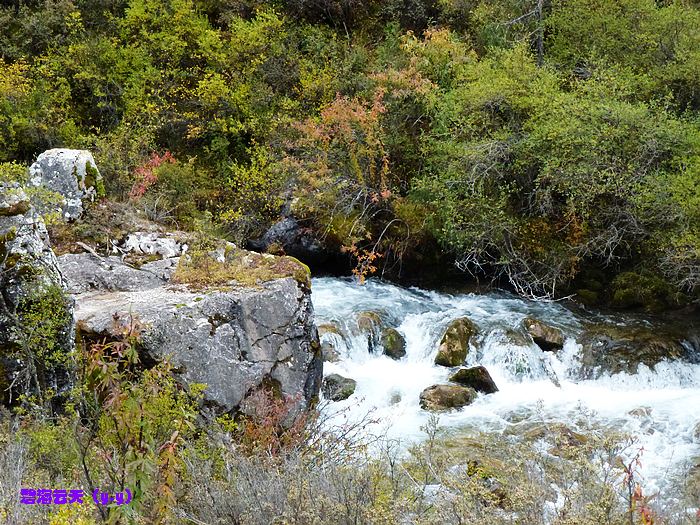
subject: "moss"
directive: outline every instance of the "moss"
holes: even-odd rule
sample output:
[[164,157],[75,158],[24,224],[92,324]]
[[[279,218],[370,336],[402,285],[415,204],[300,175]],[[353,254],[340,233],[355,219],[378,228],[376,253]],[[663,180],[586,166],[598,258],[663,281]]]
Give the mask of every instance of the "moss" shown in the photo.
[[84,182],[85,188],[94,187],[96,194],[97,198],[102,198],[106,196],[106,193],[103,181],[96,167],[89,162],[87,162],[85,167],[86,173]]
[[576,292],[576,299],[582,304],[586,306],[592,306],[596,305],[599,301],[599,296],[598,292],[592,290],[586,289],[577,289]]
[[675,291],[672,286],[659,276],[645,271],[640,272],[626,272],[619,274],[613,281],[611,306],[618,308],[641,308],[649,312],[659,312],[670,306],[680,306],[686,302],[687,298]]
[[4,261],[7,253],[7,244],[11,242],[16,238],[17,232],[16,228],[12,227],[5,233],[0,235],[0,260]]
[[286,277],[292,277],[305,288],[310,288],[310,271],[308,267],[293,257],[286,256],[280,257],[245,251],[228,245],[224,250],[223,261],[216,260],[211,253],[201,251],[192,253],[182,257],[173,276],[173,281],[180,283],[202,288],[227,286],[235,283],[247,286],[256,286],[262,283]]

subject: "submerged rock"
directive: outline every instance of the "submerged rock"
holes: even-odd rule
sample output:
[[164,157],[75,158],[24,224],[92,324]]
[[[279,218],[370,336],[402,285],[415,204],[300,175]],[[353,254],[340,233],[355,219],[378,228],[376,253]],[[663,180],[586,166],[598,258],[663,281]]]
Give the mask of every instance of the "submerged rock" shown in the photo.
[[[60,149],[51,149],[40,154],[37,159],[29,168],[30,182],[34,187],[42,187],[60,196],[61,201],[59,205],[62,218],[67,221],[74,221],[82,215],[85,202],[93,202],[96,198],[104,196],[104,190],[101,176],[91,153],[84,150]],[[53,204],[44,201],[39,196],[35,203],[38,209],[42,213],[53,211]]]
[[[28,197],[18,185],[0,183],[0,376],[0,400],[7,402],[16,400],[19,394],[39,394],[50,389],[59,394],[70,388],[73,369],[71,354],[74,340],[73,303],[64,296],[64,283],[55,254],[51,249],[43,220],[30,205]],[[30,378],[28,372],[30,365],[36,372],[36,378]],[[27,355],[33,355],[34,362],[30,363],[25,360]]]
[[469,319],[465,317],[454,320],[451,322],[441,340],[435,360],[435,364],[449,367],[458,366],[464,363],[468,352],[470,340],[474,335],[478,333],[478,327]]
[[310,291],[304,279],[299,280],[297,268],[290,269],[290,275],[266,274],[264,283],[257,280],[255,286],[235,285],[205,289],[172,282],[161,266],[167,264],[174,265],[173,260],[156,261],[135,269],[115,258],[101,259],[88,254],[60,256],[59,260],[77,302],[75,317],[84,341],[118,336],[123,326],[136,322],[140,328],[139,352],[145,362],[171,361],[177,379],[186,384],[205,383],[204,401],[216,414],[246,409],[243,400],[261,388],[272,385],[274,392],[293,401],[292,415],[296,416],[318,396],[322,374],[322,361],[317,331],[314,325]]
[[395,328],[385,328],[381,334],[381,344],[384,350],[384,354],[396,360],[400,359],[406,355],[406,348],[405,350],[406,343],[404,338]]
[[324,378],[321,389],[325,397],[333,401],[341,401],[348,398],[354,394],[356,387],[356,381],[350,378],[344,377],[338,374],[331,374]]
[[463,386],[470,387],[477,391],[485,394],[489,394],[497,392],[498,388],[485,367],[480,366],[469,368],[461,368],[449,378],[449,380]]
[[523,322],[524,327],[532,337],[535,343],[544,351],[557,351],[563,348],[564,340],[563,334],[560,330],[545,323],[537,319],[531,318],[526,318]]
[[578,341],[582,347],[580,355],[581,374],[585,378],[596,378],[603,374],[630,373],[636,373],[640,363],[652,368],[660,362],[666,360],[685,360],[696,363],[700,357],[690,349],[682,344],[682,337],[664,330],[649,327],[606,325],[595,325],[588,328],[579,336]]
[[477,395],[476,391],[472,388],[459,385],[448,385],[434,385],[427,388],[420,394],[420,405],[424,410],[433,411],[443,411],[457,408],[461,408],[470,404],[476,399]]

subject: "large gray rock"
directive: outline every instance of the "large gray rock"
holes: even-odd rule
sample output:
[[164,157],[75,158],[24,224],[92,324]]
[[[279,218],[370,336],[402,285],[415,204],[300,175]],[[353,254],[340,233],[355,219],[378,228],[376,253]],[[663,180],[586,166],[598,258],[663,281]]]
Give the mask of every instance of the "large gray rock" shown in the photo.
[[[30,184],[36,187],[43,187],[59,195],[61,199],[59,205],[62,218],[67,221],[77,220],[83,213],[83,206],[86,201],[91,202],[104,194],[102,179],[92,155],[89,151],[68,149],[52,149],[41,153],[29,168]],[[39,197],[35,202],[37,208],[42,214],[55,211],[52,204],[45,202]]]
[[[16,399],[17,394],[40,394],[50,389],[59,394],[69,387],[71,371],[69,355],[73,345],[72,302],[63,295],[64,282],[55,256],[49,245],[48,236],[43,220],[30,205],[28,197],[17,184],[0,184],[0,398],[8,401]],[[32,355],[33,364],[25,360],[27,355]],[[29,373],[34,367],[38,367],[36,374]],[[12,390],[7,390],[9,384],[13,384]]]
[[121,328],[137,320],[141,327],[140,350],[145,361],[157,362],[167,358],[173,366],[177,378],[184,384],[199,383],[207,385],[204,394],[205,403],[216,413],[246,410],[245,399],[261,388],[272,386],[275,392],[288,398],[292,405],[290,413],[296,416],[318,396],[322,374],[322,362],[309,290],[292,277],[277,278],[253,287],[229,287],[200,291],[170,282],[165,274],[158,275],[149,264],[137,269],[129,267],[115,258],[100,260],[91,255],[61,256],[64,272],[76,299],[75,317],[82,335],[87,338],[117,336]]

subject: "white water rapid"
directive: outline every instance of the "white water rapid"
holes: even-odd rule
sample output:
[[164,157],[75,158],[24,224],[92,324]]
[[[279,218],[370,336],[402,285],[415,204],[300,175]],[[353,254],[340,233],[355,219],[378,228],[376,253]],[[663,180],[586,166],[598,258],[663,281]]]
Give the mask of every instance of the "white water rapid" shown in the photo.
[[[580,346],[575,340],[586,321],[560,304],[528,301],[503,293],[451,295],[412,288],[408,289],[372,280],[361,286],[349,279],[319,278],[313,280],[312,295],[317,324],[332,323],[341,329],[342,336],[327,332],[321,340],[331,342],[340,353],[340,361],[324,363],[324,375],[335,373],[357,380],[356,392],[349,399],[333,404],[333,408],[347,408],[351,418],[360,418],[371,409],[389,437],[410,441],[422,438],[421,428],[430,415],[419,407],[419,395],[427,386],[447,382],[452,369],[433,364],[440,338],[451,320],[466,316],[477,324],[481,334],[479,343],[470,350],[466,366],[480,364],[487,368],[499,389],[497,393],[479,396],[472,405],[440,416],[440,425],[458,429],[503,432],[515,423],[525,421],[560,422],[575,430],[583,414],[601,427],[620,430],[637,436],[644,449],[642,474],[649,490],[662,490],[666,480],[700,454],[700,447],[697,427],[700,422],[700,365],[676,361],[661,362],[653,370],[641,364],[636,374],[603,375],[597,379],[585,380],[578,377],[578,358]],[[406,339],[406,356],[397,360],[369,351],[367,336],[357,331],[357,314],[368,310],[382,313]],[[513,337],[513,330],[525,336],[520,323],[530,315],[562,330],[566,337],[564,348],[557,353],[543,352],[529,339]],[[604,318],[608,322],[621,322],[613,318]]]

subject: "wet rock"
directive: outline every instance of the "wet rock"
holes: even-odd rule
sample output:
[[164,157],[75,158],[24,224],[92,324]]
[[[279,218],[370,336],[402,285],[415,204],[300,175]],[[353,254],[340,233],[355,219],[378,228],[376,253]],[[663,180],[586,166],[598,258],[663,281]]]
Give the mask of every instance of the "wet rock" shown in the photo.
[[469,319],[465,317],[454,320],[451,322],[441,340],[435,360],[435,364],[450,367],[461,365],[465,360],[468,352],[470,339],[479,332],[477,326]]
[[498,388],[485,367],[480,366],[469,368],[461,368],[449,378],[449,380],[463,386],[470,387],[477,391],[485,394],[489,394],[497,392]]
[[470,404],[476,399],[477,395],[476,391],[471,388],[458,385],[434,385],[425,389],[420,395],[420,405],[424,410],[433,411],[443,411],[452,409],[461,408]]
[[[16,184],[0,183],[0,371],[0,400],[7,402],[21,394],[39,394],[36,382],[44,393],[48,388],[60,395],[70,388],[75,365],[69,357],[74,343],[73,303],[63,295],[65,286],[56,257],[51,248],[44,222],[31,205],[25,192]],[[28,363],[25,359],[25,351],[38,355],[42,353],[52,354],[45,359],[37,357],[33,364],[37,369],[36,381],[30,381],[27,375]],[[31,337],[41,327],[41,336]]]
[[356,381],[350,378],[346,378],[338,374],[331,374],[324,378],[323,383],[321,388],[324,396],[333,401],[341,401],[348,398],[354,394],[356,387]]
[[250,241],[250,248],[259,251],[267,251],[271,253],[283,253],[297,258],[311,265],[320,264],[328,259],[328,253],[320,241],[315,238],[311,229],[302,227],[297,220],[292,217],[286,217],[272,226],[260,239]]
[[176,377],[183,384],[205,383],[204,402],[216,414],[247,409],[242,403],[250,395],[266,385],[274,385],[274,391],[295,401],[290,413],[294,418],[318,396],[322,374],[322,355],[313,318],[310,290],[292,275],[280,276],[256,285],[206,289],[173,283],[146,269],[150,264],[136,270],[115,258],[100,259],[85,254],[61,257],[62,268],[76,299],[75,317],[82,337],[86,340],[115,337],[123,326],[136,322],[141,328],[139,350],[145,361],[156,362],[169,358]]
[[[42,187],[60,196],[61,201],[59,205],[62,218],[67,221],[74,221],[82,215],[85,203],[92,202],[97,198],[104,195],[102,179],[92,155],[89,151],[66,149],[51,149],[40,154],[37,159],[29,168],[30,182],[34,187]],[[55,211],[51,209],[54,205],[39,198],[35,202],[39,212],[44,213]]]
[[685,360],[691,362],[697,362],[699,356],[689,348],[682,344],[683,337],[658,328],[634,326],[595,325],[588,328],[577,338],[582,347],[580,354],[580,373],[585,378],[596,378],[603,374],[636,373],[640,363],[652,368],[663,360]]
[[647,418],[651,416],[652,410],[650,407],[639,407],[637,408],[632,410],[627,413],[630,415],[639,418]]
[[367,335],[368,347],[370,352],[374,352],[380,344],[383,321],[380,313],[375,311],[365,311],[358,314],[357,319],[357,326],[360,332]]
[[695,443],[700,443],[700,422],[698,423],[697,423],[694,429],[693,435]]
[[384,354],[396,360],[400,359],[406,355],[406,351],[405,349],[406,343],[404,338],[395,328],[385,328],[381,334],[381,344],[384,350]]
[[318,331],[320,338],[327,334],[333,334],[342,337],[344,337],[341,329],[337,325],[330,323],[325,323],[317,325]]
[[340,355],[333,344],[328,341],[323,341],[321,344],[321,350],[322,358],[324,362],[336,362],[340,360]]
[[564,338],[560,330],[545,323],[537,319],[531,318],[526,318],[523,322],[524,327],[531,336],[536,344],[544,351],[556,351],[563,348]]

